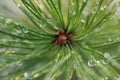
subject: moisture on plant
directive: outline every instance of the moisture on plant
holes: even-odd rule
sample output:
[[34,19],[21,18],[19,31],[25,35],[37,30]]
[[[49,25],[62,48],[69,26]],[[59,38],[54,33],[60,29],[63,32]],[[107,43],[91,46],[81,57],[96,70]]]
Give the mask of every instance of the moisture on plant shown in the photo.
[[[115,0],[12,0],[19,10],[25,14],[25,20],[21,21],[14,18],[8,17],[0,11],[0,80],[119,80],[120,78],[120,17],[118,9],[120,8],[119,1]],[[22,17],[17,14],[18,18]]]
[[54,43],[56,43],[54,44],[60,46],[65,45],[70,45],[72,42],[70,38],[75,34],[71,33],[70,33],[65,30],[58,30],[57,33],[56,37],[55,35],[56,38]]

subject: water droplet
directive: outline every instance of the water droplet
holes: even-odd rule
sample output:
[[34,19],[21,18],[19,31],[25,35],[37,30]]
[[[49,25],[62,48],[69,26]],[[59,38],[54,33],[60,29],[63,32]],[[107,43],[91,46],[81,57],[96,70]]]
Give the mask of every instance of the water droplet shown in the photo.
[[101,7],[100,10],[103,11],[104,9],[104,7]]
[[106,5],[102,6],[104,7],[104,9],[108,7]]
[[82,23],[86,23],[86,21],[82,19],[81,20]]
[[110,53],[106,52],[105,54],[104,52],[104,56],[105,58],[109,58],[110,57]]
[[94,10],[93,9],[92,14],[95,14],[96,11]]
[[109,64],[109,60],[102,60],[103,64]]
[[12,50],[6,50],[5,54],[9,54],[14,53],[16,52]]
[[77,13],[74,11],[73,14],[74,15]]
[[75,69],[79,68],[78,63],[77,65],[74,61],[74,67]]
[[25,29],[23,31],[24,33],[28,33],[29,31]]
[[99,4],[99,0],[97,0],[96,3],[97,4]]
[[109,37],[108,41],[112,41],[111,37],[110,39]]
[[46,18],[51,19],[53,17],[49,14],[45,14],[45,16]]
[[106,77],[102,80],[108,80],[110,78]]
[[15,31],[19,34],[22,33],[22,30],[17,30]]
[[96,62],[92,60],[89,60],[88,63],[88,65],[92,67],[96,65]]
[[74,54],[74,51],[71,51],[72,54]]
[[110,53],[106,52],[105,54],[104,52],[104,57],[106,58],[110,58]]
[[24,77],[29,78],[30,78],[30,73],[26,72],[24,73]]
[[105,5],[100,8],[101,11],[105,10],[106,7],[107,9],[107,6]]
[[88,2],[85,0],[83,0],[83,2]]
[[96,63],[99,64],[100,62],[101,61],[97,60]]
[[34,1],[37,5],[38,2],[35,0]]
[[16,5],[19,7],[22,5],[18,4]]
[[37,78],[42,74],[38,73],[34,75],[34,78]]
[[14,24],[17,26],[19,26],[19,24],[17,23]]
[[120,38],[118,37],[117,36],[116,41],[120,41]]
[[22,61],[18,61],[17,64],[20,64],[21,62]]
[[72,2],[72,6],[74,6],[74,2]]
[[104,57],[108,59],[104,59],[103,61],[103,64],[109,64],[109,60],[108,60],[111,56],[110,57],[110,53],[106,52],[105,54],[104,52]]
[[17,66],[22,66],[24,64],[22,63],[18,63],[17,61]]
[[5,22],[7,24],[11,23],[12,20],[10,19],[6,19]]

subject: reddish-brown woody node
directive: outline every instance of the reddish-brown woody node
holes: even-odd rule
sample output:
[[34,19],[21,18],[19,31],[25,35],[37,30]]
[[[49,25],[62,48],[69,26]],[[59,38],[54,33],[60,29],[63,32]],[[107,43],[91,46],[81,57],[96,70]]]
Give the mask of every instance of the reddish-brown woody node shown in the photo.
[[71,43],[70,37],[74,36],[73,35],[73,33],[68,33],[63,30],[58,30],[57,33],[57,37],[55,41],[55,45],[62,46],[60,45],[69,44]]

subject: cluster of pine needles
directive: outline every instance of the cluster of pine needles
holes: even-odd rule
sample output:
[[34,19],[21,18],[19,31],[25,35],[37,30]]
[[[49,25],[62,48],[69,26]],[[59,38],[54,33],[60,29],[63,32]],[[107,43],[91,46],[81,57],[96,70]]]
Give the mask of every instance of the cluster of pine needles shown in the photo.
[[14,2],[20,9],[28,18],[32,23],[26,24],[16,20],[10,19],[4,16],[0,16],[0,79],[3,80],[119,80],[120,78],[120,20],[120,15],[115,16],[118,5],[114,0],[13,0]]

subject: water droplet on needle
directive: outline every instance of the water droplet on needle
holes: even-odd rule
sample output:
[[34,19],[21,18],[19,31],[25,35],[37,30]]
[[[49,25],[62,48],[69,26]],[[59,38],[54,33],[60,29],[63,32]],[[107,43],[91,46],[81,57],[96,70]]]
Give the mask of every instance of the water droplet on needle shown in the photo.
[[82,23],[86,23],[86,21],[82,19],[81,20]]
[[106,52],[105,54],[104,52],[104,57],[106,58],[110,58],[110,53]]
[[22,5],[18,4],[16,5],[19,7]]
[[96,65],[96,62],[92,60],[89,60],[88,63],[89,66],[92,67]]
[[111,37],[110,39],[109,37],[108,41],[112,41]]

